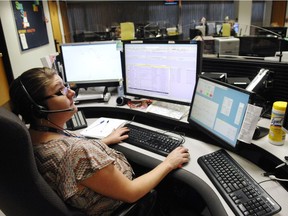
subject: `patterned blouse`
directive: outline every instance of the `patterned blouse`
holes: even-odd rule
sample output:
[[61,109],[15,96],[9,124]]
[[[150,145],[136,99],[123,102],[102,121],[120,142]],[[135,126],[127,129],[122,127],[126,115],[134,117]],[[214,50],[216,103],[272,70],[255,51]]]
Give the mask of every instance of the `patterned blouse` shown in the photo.
[[123,154],[109,147],[105,144],[98,140],[73,137],[67,137],[55,140],[33,146],[37,165],[40,172],[49,185],[56,191],[63,200],[73,206],[82,210],[89,215],[109,215],[118,207],[123,203],[121,202],[104,196],[93,191],[88,188],[78,191],[76,184],[93,175],[96,171],[101,169],[110,164],[114,164],[127,178],[132,179],[133,175],[133,170]]

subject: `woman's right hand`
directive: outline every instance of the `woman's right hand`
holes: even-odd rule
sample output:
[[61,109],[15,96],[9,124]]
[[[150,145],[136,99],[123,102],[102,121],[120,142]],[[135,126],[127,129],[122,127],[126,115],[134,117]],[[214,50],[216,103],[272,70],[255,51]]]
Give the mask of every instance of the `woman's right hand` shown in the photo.
[[164,161],[164,162],[169,163],[169,164],[172,169],[181,168],[184,163],[188,163],[190,159],[190,155],[188,149],[184,147],[180,146],[175,149],[168,155]]

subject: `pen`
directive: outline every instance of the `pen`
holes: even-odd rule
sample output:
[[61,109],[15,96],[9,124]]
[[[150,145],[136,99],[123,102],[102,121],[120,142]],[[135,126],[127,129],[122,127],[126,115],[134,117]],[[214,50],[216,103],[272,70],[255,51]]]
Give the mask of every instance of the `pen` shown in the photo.
[[105,125],[102,126],[101,133],[103,130],[109,122],[109,120],[107,120]]
[[[105,120],[102,120],[102,121],[88,129],[91,130],[93,128],[98,126],[105,122]],[[109,120],[108,119],[108,121],[109,121]]]
[[[288,164],[288,162],[284,162],[275,167],[275,169],[277,169],[284,166]],[[286,161],[286,157],[285,155],[285,159]]]
[[279,165],[274,168],[277,169],[281,167],[286,165],[286,162],[285,162],[283,163],[282,163]]

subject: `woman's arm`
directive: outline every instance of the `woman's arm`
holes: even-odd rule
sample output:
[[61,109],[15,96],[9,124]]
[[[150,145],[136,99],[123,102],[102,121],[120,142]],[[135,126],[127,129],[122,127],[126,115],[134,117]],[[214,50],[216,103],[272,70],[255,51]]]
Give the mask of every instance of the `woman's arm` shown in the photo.
[[130,130],[126,127],[120,127],[115,130],[110,134],[106,137],[102,139],[102,143],[103,141],[106,145],[115,144],[121,142],[123,140],[128,138],[127,132]]
[[133,180],[130,180],[125,176],[112,164],[98,171],[92,176],[80,182],[80,185],[87,187],[102,195],[127,202],[135,202],[146,194],[151,190],[156,187],[165,176],[170,172],[175,169],[179,167],[184,163],[187,163],[189,160],[189,154],[187,149],[183,147],[178,147],[167,156],[165,160],[152,170],[149,172]]

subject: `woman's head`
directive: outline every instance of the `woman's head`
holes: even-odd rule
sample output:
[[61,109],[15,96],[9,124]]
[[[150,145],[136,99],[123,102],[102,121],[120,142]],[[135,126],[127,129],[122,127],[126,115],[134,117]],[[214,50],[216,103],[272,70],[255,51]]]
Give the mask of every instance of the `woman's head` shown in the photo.
[[[33,68],[23,73],[23,74],[13,81],[10,87],[10,95],[12,103],[12,108],[14,113],[22,115],[23,120],[27,123],[34,123],[37,119],[42,118],[47,118],[47,114],[42,112],[41,113],[41,109],[49,110],[49,107],[54,103],[48,101],[55,100],[56,103],[58,100],[52,99],[54,96],[58,96],[57,93],[64,88],[62,79],[60,78],[55,70],[47,68]],[[67,104],[68,102],[70,106],[70,99],[66,98]],[[73,94],[74,97],[74,92],[72,90]]]

